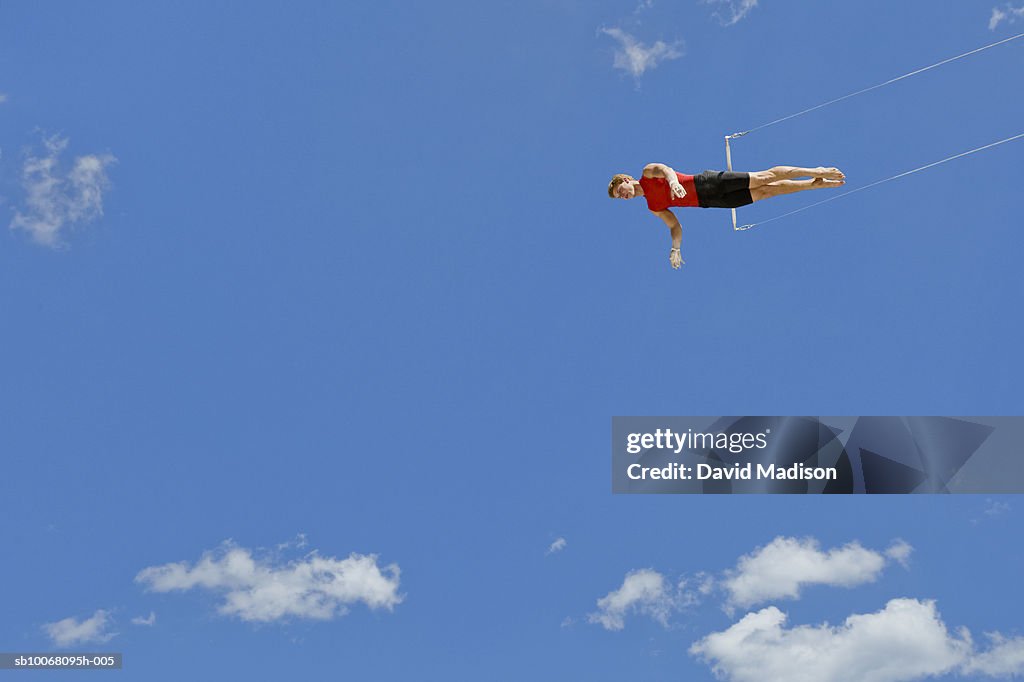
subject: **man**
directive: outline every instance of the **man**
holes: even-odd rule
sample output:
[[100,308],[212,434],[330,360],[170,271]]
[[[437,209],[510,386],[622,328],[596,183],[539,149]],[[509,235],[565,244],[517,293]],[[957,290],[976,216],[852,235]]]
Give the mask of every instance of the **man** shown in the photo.
[[674,269],[679,269],[683,262],[681,258],[681,224],[669,207],[736,208],[767,198],[807,190],[843,186],[846,177],[839,169],[832,167],[807,168],[790,166],[777,166],[767,170],[752,173],[723,171],[707,171],[695,176],[678,173],[666,165],[657,162],[646,165],[639,181],[626,174],[616,174],[608,186],[608,197],[624,199],[644,197],[650,210],[663,220],[671,231],[672,245],[669,262]]

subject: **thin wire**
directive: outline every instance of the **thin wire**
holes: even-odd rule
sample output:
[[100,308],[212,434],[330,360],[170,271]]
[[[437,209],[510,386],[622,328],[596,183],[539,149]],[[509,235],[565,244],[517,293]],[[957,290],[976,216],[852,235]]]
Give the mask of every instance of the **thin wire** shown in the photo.
[[809,108],[783,117],[739,133],[734,133],[727,137],[736,138],[766,128],[830,105],[874,90],[963,58],[1014,40],[1024,37],[1024,32],[944,60],[863,89],[828,101]]
[[1014,136],[967,151],[946,158],[869,184],[828,198],[775,217],[758,222],[740,226],[735,230],[740,231],[748,230],[756,226],[775,221],[809,209],[856,193],[933,167],[953,160],[1019,139],[1024,137],[1024,132]]

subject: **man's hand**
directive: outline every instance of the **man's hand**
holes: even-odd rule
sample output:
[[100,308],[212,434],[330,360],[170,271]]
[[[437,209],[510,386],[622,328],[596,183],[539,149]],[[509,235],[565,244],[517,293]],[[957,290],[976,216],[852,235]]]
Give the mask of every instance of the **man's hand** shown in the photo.
[[680,249],[676,248],[672,248],[670,252],[670,263],[673,269],[679,269],[684,262],[681,257]]
[[670,187],[673,197],[680,199],[684,198],[687,194],[687,193],[682,184],[677,181],[670,183]]

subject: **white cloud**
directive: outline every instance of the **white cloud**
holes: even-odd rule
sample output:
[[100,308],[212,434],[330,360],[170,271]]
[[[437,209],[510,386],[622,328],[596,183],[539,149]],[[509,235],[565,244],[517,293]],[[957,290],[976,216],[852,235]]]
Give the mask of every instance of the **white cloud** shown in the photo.
[[113,623],[108,611],[101,609],[95,612],[91,617],[80,621],[71,617],[52,623],[44,624],[43,629],[57,647],[66,647],[90,643],[103,643],[108,641],[117,634],[108,631],[109,626]]
[[270,559],[256,559],[248,549],[226,543],[219,550],[205,553],[193,567],[186,562],[172,563],[145,568],[134,579],[155,592],[183,591],[200,588],[223,594],[224,600],[217,610],[222,614],[237,617],[242,620],[266,622],[291,617],[327,620],[347,614],[349,605],[360,602],[372,609],[384,608],[391,611],[404,597],[398,593],[400,569],[394,564],[379,568],[376,555],[353,554],[342,560],[311,553],[301,560],[278,564]]
[[885,554],[886,557],[898,563],[905,568],[909,568],[909,560],[914,548],[902,539],[897,539],[886,549]]
[[619,28],[602,29],[600,31],[613,38],[620,44],[614,55],[614,68],[625,70],[635,78],[642,76],[647,70],[655,68],[660,62],[678,58],[683,55],[681,42],[669,44],[659,40],[649,46],[642,43],[633,36]]
[[0,104],[4,103],[8,100],[8,95],[5,93],[0,93]]
[[61,234],[64,229],[88,223],[103,215],[103,193],[110,187],[106,168],[117,160],[109,154],[80,156],[75,158],[70,169],[66,171],[62,168],[61,156],[68,146],[68,139],[57,136],[43,138],[44,153],[40,155],[28,154],[22,169],[22,184],[26,194],[24,207],[16,210],[9,228],[26,230],[37,243],[54,247],[61,243]]
[[747,16],[749,12],[758,5],[758,0],[703,0],[708,4],[722,7],[727,10],[724,14],[717,11],[714,14],[724,26],[729,26],[734,25]]
[[155,612],[151,611],[149,615],[145,617],[141,616],[135,617],[130,620],[133,625],[146,626],[151,626],[155,625],[156,619]]
[[651,569],[639,569],[627,573],[621,587],[600,598],[597,603],[598,611],[587,615],[588,622],[601,625],[607,630],[618,631],[625,627],[625,617],[631,613],[645,615],[667,627],[669,617],[673,612],[695,604],[698,600],[695,594],[686,591],[687,580],[681,580],[678,585],[672,586],[663,575]]
[[1016,20],[1024,18],[1024,4],[1020,7],[1014,7],[1010,4],[1007,4],[1002,7],[993,7],[988,26],[989,30],[995,30],[1003,21],[1007,21],[1013,24]]
[[716,676],[731,682],[762,682],[766,680],[786,680],[790,682],[902,682],[951,672],[968,660],[971,648],[969,635],[962,631],[958,637],[949,634],[933,602],[910,599],[893,599],[878,613],[850,615],[841,626],[820,625],[785,628],[786,615],[774,606],[751,613],[724,631],[711,634],[692,645],[689,652],[711,665]]
[[548,549],[545,554],[548,555],[558,552],[564,549],[567,545],[567,541],[563,537],[559,537],[551,543]]
[[964,627],[951,635],[932,601],[903,598],[890,600],[883,609],[875,613],[850,615],[840,626],[818,625],[785,627],[787,616],[776,607],[769,607],[747,615],[726,630],[708,635],[691,646],[690,653],[709,664],[718,678],[734,682],[759,682],[782,678],[788,682],[907,682],[925,677],[952,674],[978,674],[993,677],[1024,676],[1024,637],[1007,638],[998,633],[989,633],[990,648],[976,653],[969,631]]
[[974,656],[963,666],[963,672],[968,674],[979,673],[987,676],[996,677],[1024,676],[1024,637],[1006,638],[998,633],[990,633],[988,637],[991,643],[991,648],[987,651]]
[[[877,552],[866,549],[855,542],[823,553],[816,540],[779,537],[768,544],[740,558],[735,569],[727,572],[721,584],[729,594],[727,607],[748,607],[774,599],[787,598],[798,598],[802,587],[817,584],[850,587],[873,581],[878,577],[886,562],[885,557]],[[910,546],[894,549],[897,555],[909,556]]]

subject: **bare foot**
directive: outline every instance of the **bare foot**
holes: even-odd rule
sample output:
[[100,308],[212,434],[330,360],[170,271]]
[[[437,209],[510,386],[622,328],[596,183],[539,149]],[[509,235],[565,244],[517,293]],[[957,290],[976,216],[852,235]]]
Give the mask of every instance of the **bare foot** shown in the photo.
[[835,180],[842,180],[845,178],[845,174],[835,167],[819,167],[815,169],[816,177],[824,179]]
[[845,184],[845,180],[836,180],[821,178],[820,177],[812,180],[811,186],[816,189],[821,188],[828,188],[830,187],[835,188]]

